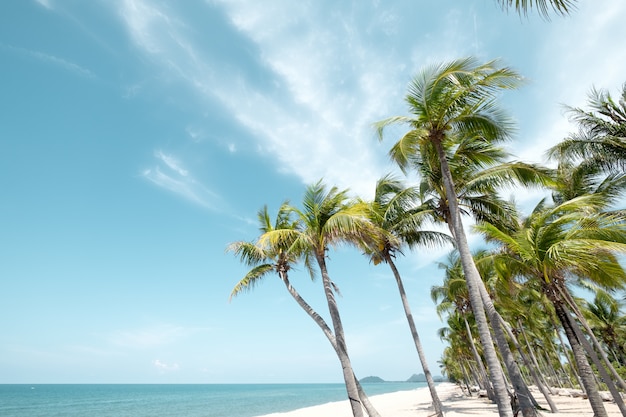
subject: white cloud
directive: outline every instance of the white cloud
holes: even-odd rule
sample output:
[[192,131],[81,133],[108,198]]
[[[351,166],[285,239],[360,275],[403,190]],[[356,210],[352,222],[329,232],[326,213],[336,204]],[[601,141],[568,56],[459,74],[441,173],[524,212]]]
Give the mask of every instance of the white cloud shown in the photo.
[[[323,177],[328,183],[350,188],[362,196],[370,196],[376,179],[391,166],[386,163],[385,151],[390,143],[377,146],[370,123],[391,115],[405,113],[403,98],[407,82],[414,70],[430,63],[473,53],[480,56],[486,44],[478,42],[476,12],[472,11],[472,20],[468,22],[461,8],[449,8],[439,19],[431,33],[426,29],[412,40],[397,46],[405,51],[388,47],[396,44],[387,40],[380,45],[372,42],[373,34],[395,38],[416,33],[407,28],[408,17],[389,6],[360,3],[351,6],[281,1],[263,2],[211,0],[206,7],[222,7],[234,27],[257,47],[258,53],[253,58],[270,79],[267,83],[275,92],[269,92],[230,67],[216,65],[194,41],[193,31],[181,22],[174,7],[140,0],[123,0],[121,14],[135,43],[169,76],[178,78],[212,103],[217,99],[229,114],[251,133],[261,153],[276,160],[278,171],[295,174],[308,184]],[[543,38],[539,47],[521,51],[524,57],[543,66],[533,106],[535,115],[532,139],[517,143],[517,154],[528,160],[543,160],[543,151],[549,142],[559,140],[568,128],[558,103],[580,103],[591,84],[609,83],[611,88],[624,73],[626,51],[612,49],[615,39],[626,37],[620,19],[626,6],[614,4],[609,10],[585,5],[570,18],[554,20],[545,30],[551,33]],[[155,182],[164,173],[151,170]],[[187,132],[193,139],[198,137],[195,128]],[[354,16],[367,16],[366,25]],[[231,143],[230,151],[237,149],[237,143]]]
[[206,208],[212,209],[216,209],[221,203],[219,196],[211,191],[195,179],[179,160],[173,156],[158,150],[153,154],[157,160],[157,166],[143,170],[141,175],[148,180],[158,186],[176,194],[194,203]]
[[188,177],[189,172],[181,166],[180,162],[174,157],[170,155],[165,154],[160,150],[155,152],[155,157],[165,163],[167,167],[178,174],[183,177]]
[[608,89],[614,94],[626,80],[626,48],[615,48],[615,42],[626,38],[626,27],[623,23],[623,18],[626,13],[626,5],[622,2],[612,2],[599,7],[592,3],[581,3],[578,10],[570,18],[553,20],[548,27],[540,48],[532,59],[537,65],[535,77],[526,88],[535,92],[534,101],[528,105],[533,107],[534,123],[531,127],[534,137],[529,141],[518,141],[515,153],[524,160],[540,162],[544,160],[544,151],[578,128],[569,122],[563,108],[564,104],[577,107],[585,107],[588,93],[592,86]]
[[179,363],[168,364],[158,359],[157,359],[152,362],[152,363],[159,371],[164,372],[178,371],[181,367],[177,364]]
[[33,50],[26,49],[0,43],[0,47],[6,48],[21,54],[34,58],[40,61],[57,67],[84,78],[94,78],[96,77],[94,73],[88,69],[68,60],[56,56]]
[[[384,157],[376,146],[371,123],[383,117],[385,98],[395,91],[388,74],[398,72],[398,66],[390,65],[367,51],[355,24],[346,18],[334,17],[333,25],[320,25],[314,17],[325,13],[322,7],[314,4],[287,3],[283,4],[227,3],[223,4],[233,24],[259,46],[261,62],[273,71],[279,82],[272,85],[286,88],[287,95],[271,96],[237,74],[214,67],[209,59],[203,56],[173,12],[139,0],[125,0],[123,4],[123,17],[137,46],[148,54],[171,76],[179,77],[202,96],[220,101],[234,118],[249,130],[259,142],[261,151],[280,161],[279,170],[296,174],[305,182],[314,182],[323,176],[327,182],[350,188],[359,193],[370,193],[375,181],[382,171]],[[301,26],[309,28],[295,36],[287,31]],[[390,22],[394,17],[388,13],[385,19]]]
[[50,0],[35,0],[35,2],[44,7],[47,9],[51,10],[53,8]]
[[203,131],[200,129],[195,127],[189,126],[185,129],[191,139],[195,142],[199,142],[203,139],[204,135]]

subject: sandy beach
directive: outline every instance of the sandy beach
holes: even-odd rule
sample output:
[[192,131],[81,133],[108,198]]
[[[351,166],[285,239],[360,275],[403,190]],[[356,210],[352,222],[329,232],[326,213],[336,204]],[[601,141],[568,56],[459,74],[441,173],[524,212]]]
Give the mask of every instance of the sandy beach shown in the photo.
[[[371,397],[371,401],[383,417],[411,417],[420,416],[427,417],[433,414],[429,392],[426,387],[415,390],[390,393]],[[473,397],[471,398],[464,395],[459,387],[451,383],[437,384],[437,392],[443,404],[445,417],[458,417],[462,416],[481,417],[498,417],[497,407],[484,398]],[[304,408],[284,413],[274,413],[261,417],[351,417],[351,411],[347,401],[329,403],[317,406]],[[561,417],[592,417],[593,413],[587,399],[562,395],[556,395],[552,397],[559,411],[557,415]],[[616,405],[612,402],[605,402],[604,404],[610,417],[617,417],[621,415]],[[533,390],[533,394],[540,405],[549,410],[546,401],[537,390]],[[541,411],[540,415],[554,415],[548,411]]]

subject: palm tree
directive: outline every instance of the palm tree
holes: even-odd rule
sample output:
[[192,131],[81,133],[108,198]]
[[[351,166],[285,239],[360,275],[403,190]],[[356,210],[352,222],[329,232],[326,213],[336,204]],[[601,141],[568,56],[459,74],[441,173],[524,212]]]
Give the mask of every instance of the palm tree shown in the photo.
[[520,14],[527,15],[528,11],[534,8],[539,12],[541,16],[547,19],[549,18],[550,10],[560,15],[565,15],[570,13],[575,6],[576,0],[497,0],[503,9],[507,10],[513,7]]
[[467,318],[462,316],[459,312],[455,311],[448,314],[446,321],[447,326],[439,329],[438,334],[441,340],[447,342],[449,349],[445,349],[443,355],[443,362],[450,369],[447,371],[457,375],[457,379],[463,379],[468,389],[468,395],[471,396],[472,392],[470,385],[477,386],[486,392],[485,383],[487,376],[484,372],[484,365],[481,369],[482,360],[476,346],[473,342],[473,336]]
[[626,82],[622,87],[621,97],[616,102],[606,90],[592,89],[589,95],[588,104],[591,110],[586,110],[579,108],[567,107],[573,121],[579,125],[579,131],[571,135],[548,151],[548,156],[562,161],[567,160],[577,162],[581,160],[586,164],[600,167],[607,172],[623,172],[626,168]]
[[326,262],[326,254],[330,247],[348,243],[357,246],[374,245],[373,240],[378,237],[376,230],[369,220],[367,205],[350,203],[347,190],[340,191],[334,186],[328,191],[321,180],[306,189],[301,209],[291,206],[287,210],[294,215],[299,225],[294,231],[275,230],[263,235],[259,241],[263,245],[266,241],[271,245],[290,239],[295,232],[293,247],[302,255],[306,265],[316,262],[321,273],[324,292],[328,306],[337,345],[337,352],[342,368],[348,396],[354,417],[361,417],[363,412],[353,371],[346,344],[343,326],[335,297],[336,286],[330,278]]
[[[463,338],[465,346],[469,346],[476,366],[477,380],[480,387],[486,391],[488,398],[493,399],[495,395],[489,382],[488,377],[483,361],[475,343],[469,320],[473,320],[467,287],[460,260],[456,251],[452,251],[448,256],[447,261],[438,263],[438,267],[445,271],[444,279],[441,285],[431,287],[431,297],[437,306],[437,312],[440,318],[444,313],[448,315],[447,323],[450,330],[454,331],[459,337]],[[450,340],[450,335],[446,335]]]
[[[504,361],[516,394],[516,398],[519,402],[519,407],[524,415],[536,415],[536,410],[539,406],[525,382],[512,352],[508,345],[505,334],[509,334],[509,337],[515,344],[516,340],[507,323],[496,309],[491,300],[501,300],[502,291],[492,291],[488,295],[486,290],[481,289],[481,294],[484,300],[488,299],[491,303],[491,310],[488,314]],[[438,307],[438,311],[444,311],[454,305],[458,311],[467,311],[467,288],[460,261],[454,252],[449,256],[448,264],[440,263],[440,268],[445,269],[446,273],[443,286],[431,288],[431,296],[435,302],[441,301]],[[494,269],[486,251],[478,251],[474,256],[475,262],[483,278],[491,282],[498,282]],[[545,390],[542,391],[553,411],[555,407]],[[504,308],[506,302],[500,304],[500,309]],[[469,327],[466,321],[467,332],[471,333]],[[524,358],[520,350],[520,355]]]
[[[503,315],[514,315],[520,311],[518,302],[519,294],[522,290],[522,286],[511,281],[506,270],[497,269],[489,252],[485,250],[480,250],[474,256],[475,262],[482,277],[489,289],[487,297],[493,300],[493,304],[498,306],[498,310],[493,312],[494,320],[498,320],[502,330],[504,330],[515,347],[530,373],[549,405],[552,413],[558,412],[556,406],[552,400],[545,384],[541,380],[538,373],[538,363],[532,363],[525,355],[509,322],[504,319]],[[520,407],[530,407],[529,402],[536,408],[540,408],[525,383],[515,390],[523,398],[528,397],[530,401],[520,401]],[[505,361],[515,362],[515,358],[505,350],[502,355]],[[519,378],[510,378],[515,383],[523,379],[520,374]],[[513,368],[513,372],[519,372],[519,368]],[[495,334],[498,326],[493,326]],[[508,370],[512,368],[507,366]]]
[[626,337],[626,318],[621,311],[622,303],[614,298],[608,293],[604,291],[598,291],[592,302],[586,300],[584,314],[592,329],[594,329],[604,344],[604,348],[610,353],[616,363],[621,366],[626,365],[626,353],[625,349]]
[[[514,233],[508,232],[488,223],[476,224],[476,229],[484,234],[489,241],[500,243],[504,249],[499,261],[515,275],[539,287],[550,301],[565,332],[574,355],[581,379],[595,415],[601,417],[607,416],[591,368],[587,360],[583,344],[587,343],[578,326],[571,316],[571,295],[567,286],[568,281],[574,283],[578,280],[590,280],[607,288],[620,288],[626,281],[626,274],[615,255],[615,251],[626,252],[626,225],[622,217],[598,212],[598,208],[604,204],[598,195],[588,195],[573,199],[555,207],[546,207],[542,201]],[[618,393],[612,389],[607,375],[603,375],[618,405],[621,400]],[[606,374],[605,368],[600,365],[599,372]]]
[[567,160],[559,160],[557,169],[554,171],[555,179],[550,188],[552,189],[552,199],[555,204],[561,204],[567,201],[584,195],[591,194],[602,195],[604,204],[603,210],[611,209],[626,193],[626,172],[616,172],[603,175],[601,166],[590,161],[585,161],[582,163],[577,163]]
[[[377,124],[380,139],[385,127],[391,124],[407,124],[411,129],[393,147],[390,153],[393,160],[405,171],[413,167],[423,165],[439,168],[447,208],[449,215],[446,220],[460,255],[471,303],[494,389],[499,413],[503,417],[513,417],[506,385],[490,333],[480,288],[482,281],[473,260],[463,226],[457,191],[448,158],[449,152],[465,140],[470,144],[477,143],[495,144],[510,137],[511,123],[496,106],[496,97],[499,90],[515,88],[520,84],[521,78],[516,72],[506,67],[500,68],[495,60],[481,65],[474,58],[465,58],[425,69],[411,82],[406,100],[412,115],[392,117]],[[434,174],[437,169],[430,169]]]
[[[305,301],[291,284],[288,276],[288,272],[294,263],[298,262],[303,255],[298,246],[294,244],[298,235],[296,231],[300,224],[292,219],[290,207],[285,202],[278,211],[275,223],[272,224],[266,206],[258,212],[258,218],[262,235],[255,242],[237,241],[228,245],[227,251],[232,252],[241,259],[243,263],[253,268],[235,285],[231,293],[231,299],[243,292],[252,290],[264,277],[271,273],[276,272],[279,278],[285,285],[291,296],[298,304],[314,321],[326,336],[336,353],[340,355],[336,339],[332,331],[323,318]],[[378,413],[363,390],[357,378],[353,375],[359,396],[370,417],[381,417]],[[279,239],[266,239],[266,235],[273,232],[279,233],[283,236]],[[306,264],[307,267],[312,274],[311,264]]]
[[404,245],[413,248],[420,246],[431,246],[444,243],[449,240],[449,236],[439,232],[422,230],[422,225],[428,214],[423,207],[417,205],[419,194],[418,190],[413,187],[405,188],[401,182],[389,175],[379,179],[376,185],[374,200],[371,204],[371,213],[370,218],[373,224],[378,227],[381,233],[380,240],[375,247],[364,248],[371,261],[376,265],[382,262],[388,264],[394,275],[399,291],[404,310],[419,358],[427,381],[436,415],[443,417],[442,405],[436,391],[435,384],[426,359],[400,274],[395,264],[394,259]]

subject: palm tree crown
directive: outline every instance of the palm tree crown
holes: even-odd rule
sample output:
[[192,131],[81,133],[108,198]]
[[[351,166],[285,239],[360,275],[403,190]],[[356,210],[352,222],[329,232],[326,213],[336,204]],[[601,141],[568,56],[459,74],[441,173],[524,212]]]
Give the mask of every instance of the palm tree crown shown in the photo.
[[624,84],[619,98],[616,102],[606,90],[591,89],[588,100],[589,110],[571,107],[567,107],[573,121],[579,125],[579,131],[573,134],[549,150],[549,156],[559,160],[569,160],[578,162],[582,159],[584,164],[596,165],[609,172],[623,172],[626,167],[626,84]]
[[550,11],[551,11],[559,15],[565,15],[571,12],[575,6],[576,0],[497,0],[500,5],[506,10],[510,9],[512,6],[520,14],[527,15],[530,9],[536,9],[542,17],[549,19]]

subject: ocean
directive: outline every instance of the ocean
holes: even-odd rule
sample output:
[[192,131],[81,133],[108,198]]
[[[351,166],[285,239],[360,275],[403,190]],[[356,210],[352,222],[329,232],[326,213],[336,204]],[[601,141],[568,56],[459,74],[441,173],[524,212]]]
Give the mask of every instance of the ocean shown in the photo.
[[[6,384],[0,386],[0,416],[5,417],[186,417],[251,417],[297,409],[346,399],[346,392],[343,384],[177,384],[173,385],[151,384],[42,384],[36,385]],[[412,390],[426,386],[426,383],[387,382],[362,384],[369,396],[397,391]]]

